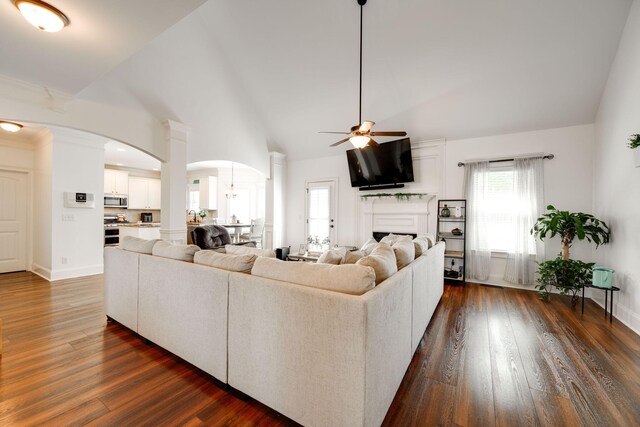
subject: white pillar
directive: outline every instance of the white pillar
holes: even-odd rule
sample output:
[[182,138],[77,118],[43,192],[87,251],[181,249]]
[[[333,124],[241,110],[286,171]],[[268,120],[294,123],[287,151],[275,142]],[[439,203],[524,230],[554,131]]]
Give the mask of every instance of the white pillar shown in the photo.
[[284,238],[284,225],[285,182],[286,160],[284,154],[276,152],[270,152],[270,178],[266,181],[265,214],[265,237],[264,248],[277,248],[282,246]]
[[161,226],[160,233],[163,240],[182,244],[186,243],[186,235],[187,231],[186,222],[187,155],[187,140],[189,128],[182,124],[169,120],[164,121],[166,135],[167,153],[167,162],[161,164],[161,174],[162,197],[161,204]]

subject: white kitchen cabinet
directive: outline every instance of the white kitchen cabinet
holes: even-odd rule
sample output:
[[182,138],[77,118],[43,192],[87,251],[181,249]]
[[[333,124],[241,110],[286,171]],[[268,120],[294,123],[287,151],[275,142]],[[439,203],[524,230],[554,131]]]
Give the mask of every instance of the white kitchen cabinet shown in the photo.
[[217,210],[217,176],[208,176],[200,179],[199,187],[200,193],[200,206],[202,209],[213,210]]
[[108,195],[108,194],[112,194],[127,195],[129,192],[129,174],[127,171],[123,171],[111,169],[104,169],[104,193]]
[[161,181],[158,179],[138,177],[129,177],[129,209],[152,209],[157,210],[161,209]]

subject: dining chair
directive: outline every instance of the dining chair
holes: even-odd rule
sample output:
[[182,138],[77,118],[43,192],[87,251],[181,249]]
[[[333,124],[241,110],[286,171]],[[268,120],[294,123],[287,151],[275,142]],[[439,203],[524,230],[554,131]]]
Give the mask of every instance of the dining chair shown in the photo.
[[240,235],[240,241],[255,241],[258,247],[262,248],[262,242],[265,222],[265,218],[258,218],[256,219],[252,219],[249,233],[244,233]]

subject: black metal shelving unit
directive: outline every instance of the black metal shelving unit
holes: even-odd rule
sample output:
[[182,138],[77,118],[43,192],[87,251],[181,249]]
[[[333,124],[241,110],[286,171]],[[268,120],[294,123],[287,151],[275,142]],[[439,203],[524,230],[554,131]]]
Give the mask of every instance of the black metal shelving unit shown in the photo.
[[[438,200],[437,241],[444,241],[446,245],[445,254],[445,281],[457,284],[466,284],[466,267],[465,263],[466,253],[466,229],[467,207],[466,199],[443,199]],[[451,211],[450,216],[442,216],[442,212],[446,205]],[[461,235],[452,234],[451,230],[458,228],[462,231]]]

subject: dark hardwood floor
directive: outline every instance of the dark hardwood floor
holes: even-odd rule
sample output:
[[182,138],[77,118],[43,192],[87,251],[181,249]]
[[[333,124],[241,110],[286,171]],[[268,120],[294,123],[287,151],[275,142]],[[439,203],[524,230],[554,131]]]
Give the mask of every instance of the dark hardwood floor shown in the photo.
[[[389,426],[470,425],[631,426],[640,424],[640,338],[616,320],[610,326],[599,306],[588,300],[583,317],[578,309],[572,310],[568,299],[554,296],[550,303],[540,302],[533,292],[469,285],[465,287],[446,287],[445,293],[383,424]],[[98,276],[55,282],[51,284],[29,273],[0,274],[0,316],[3,320],[3,353],[0,359],[0,425],[231,425],[295,425],[291,421],[256,401],[225,390],[209,376],[153,344],[144,344],[134,333],[116,323],[106,323],[102,307],[102,278]]]

